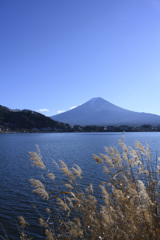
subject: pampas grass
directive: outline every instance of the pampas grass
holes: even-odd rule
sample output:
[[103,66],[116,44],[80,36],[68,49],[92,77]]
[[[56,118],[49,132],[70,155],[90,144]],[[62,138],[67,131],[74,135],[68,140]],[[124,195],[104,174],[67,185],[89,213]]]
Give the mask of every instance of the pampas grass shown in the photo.
[[[66,176],[66,180],[62,185],[60,191],[55,183],[55,175],[49,172],[43,162],[39,149],[38,152],[30,152],[31,162],[43,171],[45,181],[43,183],[38,179],[31,179],[30,181],[33,188],[33,192],[48,202],[48,207],[45,211],[46,213],[45,217],[39,218],[39,226],[44,229],[45,238],[50,240],[55,239],[75,239],[98,240],[128,239],[132,240],[139,239],[160,239],[160,228],[159,205],[160,201],[159,196],[160,180],[159,182],[160,173],[160,169],[157,158],[152,160],[151,150],[148,145],[144,146],[138,141],[135,142],[135,148],[127,147],[124,141],[119,141],[119,152],[116,147],[105,147],[105,154],[93,155],[93,159],[102,167],[101,169],[105,175],[103,182],[99,186],[101,196],[98,196],[91,182],[83,189],[81,182],[84,181],[83,177],[83,173],[79,166],[75,165],[70,169],[63,161],[60,161],[60,166],[62,173]],[[20,223],[23,229],[29,224],[20,216]],[[48,184],[49,180],[53,182],[53,189],[49,190]],[[26,233],[21,235],[21,239],[27,239]]]

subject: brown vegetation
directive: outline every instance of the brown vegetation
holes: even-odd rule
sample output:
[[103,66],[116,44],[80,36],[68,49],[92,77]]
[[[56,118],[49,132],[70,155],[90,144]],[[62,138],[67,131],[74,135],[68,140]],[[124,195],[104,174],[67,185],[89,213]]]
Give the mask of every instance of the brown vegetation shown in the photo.
[[[148,145],[145,148],[138,140],[135,144],[135,148],[129,147],[122,141],[119,142],[120,149],[119,151],[114,147],[105,147],[105,153],[98,156],[94,154],[93,158],[103,167],[106,177],[99,187],[101,191],[101,196],[97,198],[92,183],[89,183],[85,190],[81,188],[82,175],[82,170],[76,165],[70,169],[62,160],[60,163],[60,167],[67,180],[59,191],[54,181],[55,176],[49,172],[42,161],[42,157],[39,151],[37,153],[31,152],[30,153],[33,164],[40,168],[44,171],[45,181],[43,184],[40,180],[32,179],[30,181],[34,189],[33,192],[40,196],[48,202],[48,208],[45,210],[47,215],[43,218],[39,218],[39,226],[44,229],[45,235],[47,240],[58,239],[82,239],[95,240],[102,239],[106,240],[121,239],[149,239],[160,239],[159,198],[159,188],[160,184],[159,179],[160,169],[157,158],[153,162],[150,149]],[[47,177],[53,180],[53,189],[49,191]],[[21,234],[21,239],[29,239],[25,231],[24,235],[23,228]],[[23,218],[19,218],[23,227],[29,224]]]

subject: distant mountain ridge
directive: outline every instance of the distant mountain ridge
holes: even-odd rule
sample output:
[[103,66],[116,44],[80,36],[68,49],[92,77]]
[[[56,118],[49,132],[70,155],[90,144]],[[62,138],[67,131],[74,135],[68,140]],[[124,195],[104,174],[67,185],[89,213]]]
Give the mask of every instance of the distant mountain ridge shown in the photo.
[[85,125],[114,126],[125,125],[134,126],[139,126],[145,124],[149,124],[154,126],[159,125],[160,125],[160,116],[155,114],[145,113],[141,113],[128,110],[125,109],[117,106],[103,99],[104,98],[96,97],[98,98],[94,98],[75,108],[59,114],[52,116],[51,118],[57,121],[63,122],[72,125],[76,125],[87,126]]
[[65,128],[65,124],[52,120],[50,117],[46,117],[45,115],[38,113],[34,111],[23,109],[25,110],[13,110],[1,105],[0,106],[0,122],[1,128],[8,128],[12,130],[16,130],[27,129],[29,130],[34,129],[42,129],[46,130],[53,129],[55,128],[64,130]]

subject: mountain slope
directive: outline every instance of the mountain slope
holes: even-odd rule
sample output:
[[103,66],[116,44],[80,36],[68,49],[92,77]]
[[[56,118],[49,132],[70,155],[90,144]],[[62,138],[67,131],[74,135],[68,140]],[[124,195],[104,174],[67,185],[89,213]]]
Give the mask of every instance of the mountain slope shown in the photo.
[[52,120],[52,119],[34,111],[28,110],[13,110],[6,107],[0,105],[0,125],[5,126],[3,127],[8,127],[13,130],[20,129],[29,129],[36,128],[40,129],[45,128],[56,128],[63,129],[65,128],[65,124]]
[[139,126],[144,124],[159,125],[160,125],[160,116],[154,114],[144,113],[132,112],[134,111],[127,110],[117,106],[101,98],[93,98],[87,102],[73,109],[57,115],[51,117],[52,119],[73,125],[83,125],[81,126],[90,125],[104,125],[108,126],[111,125],[113,126],[118,125],[122,125]]

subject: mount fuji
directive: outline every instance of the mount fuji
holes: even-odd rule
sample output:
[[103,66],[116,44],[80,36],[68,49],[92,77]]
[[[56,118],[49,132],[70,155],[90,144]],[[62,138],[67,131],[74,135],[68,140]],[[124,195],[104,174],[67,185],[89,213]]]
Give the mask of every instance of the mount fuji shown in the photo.
[[135,112],[119,107],[109,102],[102,98],[98,97],[94,98],[75,108],[59,114],[50,117],[54,120],[70,124],[71,125],[79,125],[84,126],[88,125],[107,126],[117,126],[121,125],[138,126],[145,124],[149,124],[154,126],[156,125],[160,125],[160,116],[155,114]]

